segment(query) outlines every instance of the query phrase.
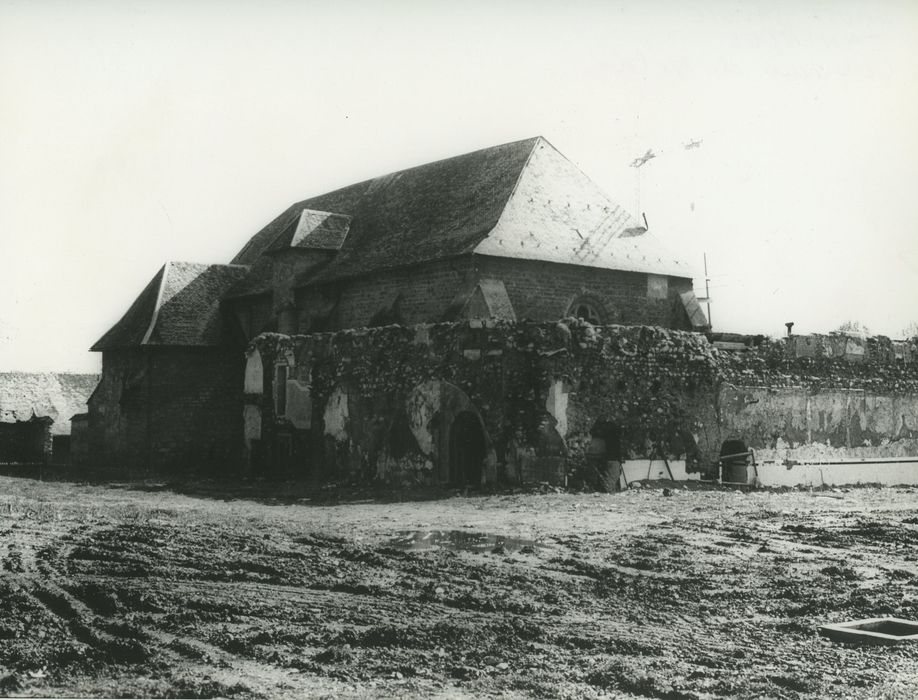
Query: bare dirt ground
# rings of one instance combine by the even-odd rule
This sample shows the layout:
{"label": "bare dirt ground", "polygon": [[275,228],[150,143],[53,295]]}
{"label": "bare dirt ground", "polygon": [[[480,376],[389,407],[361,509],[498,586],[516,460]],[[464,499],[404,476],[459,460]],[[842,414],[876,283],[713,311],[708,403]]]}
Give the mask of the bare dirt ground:
{"label": "bare dirt ground", "polygon": [[[33,696],[298,697],[839,697],[918,697],[918,644],[883,647],[838,644],[816,635],[817,624],[888,614],[918,619],[918,489],[864,488],[841,492],[765,492],[636,490],[620,494],[515,494],[397,503],[373,501],[327,504],[184,496],[168,490],[53,483],[0,476],[0,694]],[[477,549],[401,549],[399,543],[430,544],[415,532],[443,532],[441,544],[474,542],[480,532],[529,540],[534,544],[488,541]]]}

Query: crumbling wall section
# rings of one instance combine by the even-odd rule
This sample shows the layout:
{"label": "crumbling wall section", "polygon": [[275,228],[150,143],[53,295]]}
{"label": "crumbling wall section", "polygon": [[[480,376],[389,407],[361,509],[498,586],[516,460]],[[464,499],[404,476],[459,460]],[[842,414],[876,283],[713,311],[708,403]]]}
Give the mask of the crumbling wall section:
{"label": "crumbling wall section", "polygon": [[[595,424],[601,419],[615,424],[621,429],[623,450],[627,457],[665,457],[698,463],[719,444],[714,406],[716,377],[714,352],[703,336],[651,327],[595,326],[572,319],[556,323],[470,322],[409,327],[394,326],[305,336],[262,335],[249,350],[258,350],[265,375],[276,378],[271,389],[248,403],[263,416],[259,434],[272,451],[302,445],[305,451],[291,455],[288,474],[321,478],[450,483],[454,481],[451,424],[461,412],[476,415],[485,436],[483,477],[486,481],[527,482],[583,478]],[[297,417],[307,430],[297,429],[290,408],[293,383],[310,398],[299,403],[309,415]],[[277,415],[278,392],[285,392],[284,416]],[[265,469],[276,460],[267,456],[260,466]]]}
{"label": "crumbling wall section", "polygon": [[720,353],[718,360],[722,382],[718,398],[721,423],[728,438],[739,438],[756,450],[760,460],[789,462],[816,460],[842,461],[918,456],[918,355],[912,342],[894,341],[884,337],[861,338],[838,335],[820,336],[795,336],[777,341],[765,341],[752,351]]}

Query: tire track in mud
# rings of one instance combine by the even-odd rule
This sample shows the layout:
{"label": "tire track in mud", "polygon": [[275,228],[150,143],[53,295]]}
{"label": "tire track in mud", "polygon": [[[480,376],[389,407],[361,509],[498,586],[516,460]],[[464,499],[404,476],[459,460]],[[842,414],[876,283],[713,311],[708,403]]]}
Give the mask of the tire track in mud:
{"label": "tire track in mud", "polygon": [[[55,543],[66,537],[66,530],[57,519],[34,524],[31,518],[13,518],[11,514],[6,522],[12,521],[2,535],[5,547],[0,576],[7,586],[8,593],[18,594],[20,602],[29,601],[34,611],[39,611],[49,620],[57,620],[74,641],[118,662],[131,662],[144,660],[146,656],[136,640],[125,639],[98,628],[94,621],[95,614],[78,599],[74,597],[55,582],[62,576],[49,567],[46,558],[55,556]],[[44,634],[43,628],[39,628],[39,633]]]}
{"label": "tire track in mud", "polygon": [[42,528],[25,526],[20,522],[13,522],[1,535],[5,544],[0,575],[7,575],[18,576],[33,573],[37,568],[37,552],[40,547],[36,545],[36,541],[41,542],[55,535]]}
{"label": "tire track in mud", "polygon": [[225,686],[243,687],[253,694],[258,695],[255,689],[271,687],[275,690],[291,690],[295,687],[289,681],[291,673],[286,670],[243,656],[233,654],[221,648],[190,636],[177,634],[155,629],[147,629],[147,635],[159,643],[159,649],[163,652],[172,654],[176,661],[181,661],[185,667],[185,672],[209,677]]}
{"label": "tire track in mud", "polygon": [[[188,696],[239,695],[301,696],[359,686],[364,696],[412,696],[392,679],[395,672],[427,684],[414,697],[454,690],[456,695],[601,696],[612,691],[659,697],[791,697],[837,695],[855,678],[870,688],[893,666],[906,690],[918,661],[900,649],[887,656],[832,647],[815,636],[815,626],[827,614],[849,614],[864,604],[846,598],[852,579],[822,572],[826,565],[860,552],[870,564],[881,559],[880,531],[853,535],[856,548],[832,547],[830,540],[816,544],[807,531],[781,530],[784,523],[832,530],[841,521],[820,515],[810,518],[739,512],[671,518],[648,531],[569,528],[548,555],[511,557],[496,553],[402,553],[387,547],[383,530],[371,541],[333,540],[307,534],[306,525],[280,529],[272,523],[229,521],[202,528],[199,520],[69,522],[66,530],[18,521],[23,533],[16,539],[0,537],[11,564],[0,580],[23,583],[63,635],[81,636],[96,652],[94,661],[107,655],[112,664],[86,671],[99,677],[153,673],[152,685],[126,686]],[[145,650],[150,660],[141,666],[111,657],[109,647],[132,638]],[[802,603],[829,601],[822,608],[801,612]],[[904,558],[897,551],[887,564]]]}
{"label": "tire track in mud", "polygon": [[20,591],[51,615],[61,620],[70,631],[73,638],[116,662],[135,663],[148,659],[147,651],[136,637],[143,635],[138,632],[131,635],[129,628],[126,633],[114,634],[100,628],[97,622],[99,616],[91,607],[56,583],[55,579],[61,578],[62,574],[52,569],[48,558],[60,553],[52,546],[47,545],[41,548],[32,547],[28,570],[22,572],[16,577],[15,584]]}
{"label": "tire track in mud", "polygon": [[[827,522],[823,519],[817,523],[814,517],[783,517],[774,513],[774,522],[757,522],[754,537],[747,534],[750,529],[748,522],[729,525],[710,523],[705,524],[689,521],[681,524],[683,536],[691,540],[696,547],[709,552],[712,544],[719,545],[712,537],[719,535],[724,538],[723,547],[729,546],[734,551],[741,545],[747,545],[747,557],[759,559],[765,554],[791,557],[801,562],[813,560],[846,564],[852,564],[852,551],[857,559],[853,565],[877,567],[888,575],[903,577],[907,574],[918,577],[918,559],[915,555],[915,548],[903,544],[893,547],[882,539],[882,533],[866,535],[873,528],[885,528],[895,530],[901,523],[861,519],[852,523],[848,517]],[[907,533],[911,539],[918,540],[918,530]]]}
{"label": "tire track in mud", "polygon": [[[149,661],[153,657],[160,657],[171,666],[182,664],[189,676],[199,679],[209,678],[238,693],[254,696],[260,695],[253,688],[278,685],[278,669],[252,660],[231,654],[195,638],[172,634],[146,626],[142,629],[110,624],[108,629],[118,629],[118,633],[109,632],[101,626],[113,621],[75,594],[58,585],[54,580],[64,578],[75,583],[125,582],[117,577],[93,576],[70,577],[56,567],[64,567],[75,546],[73,542],[41,546],[34,544],[35,538],[48,539],[48,531],[38,529],[26,532],[13,543],[9,543],[9,549],[25,555],[18,558],[23,564],[10,572],[16,574],[12,582],[17,590],[49,615],[62,621],[74,639],[101,654],[103,659],[113,664],[131,664]],[[205,659],[219,667],[190,663]]]}
{"label": "tire track in mud", "polygon": [[[171,634],[148,626],[136,632],[144,641],[138,640],[132,633],[117,635],[101,629],[97,621],[102,618],[79,598],[46,579],[31,577],[33,586],[29,587],[20,586],[20,590],[48,611],[65,622],[74,638],[101,653],[107,661],[118,664],[130,664],[148,661],[152,657],[160,657],[171,666],[182,664],[187,675],[200,678],[209,678],[226,687],[257,696],[254,687],[277,686],[279,673],[277,668],[243,657],[232,654],[193,637]],[[148,643],[152,641],[156,642],[155,648]]]}

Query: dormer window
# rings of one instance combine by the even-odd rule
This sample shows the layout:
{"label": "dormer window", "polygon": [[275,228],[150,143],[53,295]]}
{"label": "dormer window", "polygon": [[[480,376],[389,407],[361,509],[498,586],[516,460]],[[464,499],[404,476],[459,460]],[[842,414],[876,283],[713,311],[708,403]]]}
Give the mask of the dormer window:
{"label": "dormer window", "polygon": [[294,248],[307,248],[333,250],[340,250],[348,233],[351,219],[345,215],[308,209],[304,209],[301,213],[298,223],[290,244]]}

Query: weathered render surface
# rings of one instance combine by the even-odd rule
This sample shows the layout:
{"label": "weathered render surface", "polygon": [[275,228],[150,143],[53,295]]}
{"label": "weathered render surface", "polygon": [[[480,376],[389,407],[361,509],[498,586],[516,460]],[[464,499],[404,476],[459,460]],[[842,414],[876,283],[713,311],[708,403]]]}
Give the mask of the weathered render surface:
{"label": "weathered render surface", "polygon": [[[787,464],[830,457],[841,461],[918,456],[918,373],[909,347],[897,346],[886,339],[870,339],[855,362],[844,355],[798,356],[795,337],[740,351],[719,350],[702,335],[650,327],[596,326],[570,318],[554,324],[481,322],[391,327],[305,336],[263,335],[250,346],[246,382],[246,444],[253,472],[317,479],[464,484],[574,480],[593,483],[621,465],[626,480],[661,476],[695,478],[712,469],[735,442],[756,450],[759,460]],[[841,480],[877,481],[883,476],[852,472],[838,471]]]}
{"label": "weathered render surface", "polygon": [[722,353],[723,382],[718,396],[726,439],[740,440],[756,450],[757,460],[763,463],[757,475],[761,482],[772,485],[870,482],[893,483],[918,483],[918,369],[914,342],[892,341],[884,337],[867,339],[842,335],[791,337],[776,343],[765,343],[753,352]]}

